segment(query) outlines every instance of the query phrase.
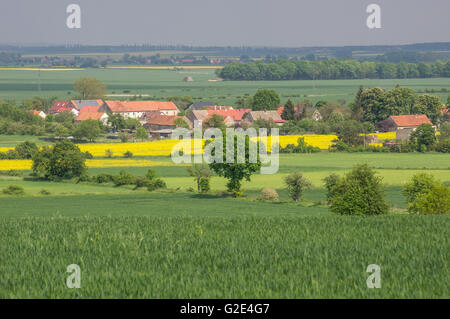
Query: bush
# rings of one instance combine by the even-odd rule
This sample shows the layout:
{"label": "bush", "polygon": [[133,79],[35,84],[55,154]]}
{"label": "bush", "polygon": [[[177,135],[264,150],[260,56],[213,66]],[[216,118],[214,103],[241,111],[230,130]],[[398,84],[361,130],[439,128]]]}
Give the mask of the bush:
{"label": "bush", "polygon": [[40,192],[41,195],[50,195],[51,194],[48,190],[44,189],[43,188]]}
{"label": "bush", "polygon": [[27,141],[24,142],[19,144],[15,147],[15,151],[21,159],[31,159],[34,154],[38,152],[38,148],[35,143]]}
{"label": "bush", "polygon": [[93,180],[98,183],[100,184],[103,183],[107,183],[114,182],[114,176],[110,174],[109,174],[102,173],[98,175],[93,177]]}
{"label": "bush", "polygon": [[386,214],[388,211],[388,205],[383,198],[384,194],[384,190],[381,184],[381,178],[376,176],[374,171],[366,164],[353,166],[353,169],[342,178],[335,179],[334,177],[328,182],[331,205],[331,211],[338,214],[345,215],[375,215]]}
{"label": "bush", "polygon": [[85,156],[76,145],[69,141],[57,142],[53,148],[48,147],[44,147],[33,156],[33,172],[37,175],[41,174],[48,179],[68,179],[81,176],[87,172],[87,168],[85,164],[86,159]]}
{"label": "bush", "polygon": [[153,191],[157,189],[164,188],[166,188],[166,184],[162,179],[158,178],[151,180],[148,186],[147,187],[148,191]]}
{"label": "bush", "polygon": [[109,149],[105,150],[105,155],[108,159],[109,158],[113,157],[113,151]]}
{"label": "bush", "polygon": [[208,177],[200,177],[199,180],[199,192],[202,193],[206,193],[210,191],[210,178]]}
{"label": "bush", "polygon": [[124,157],[127,158],[132,158],[133,157],[133,153],[131,151],[127,151],[124,153]]}
{"label": "bush", "polygon": [[93,159],[94,157],[90,152],[86,151],[85,153],[84,151],[85,158],[88,159]]}
{"label": "bush", "polygon": [[324,178],[325,188],[327,189],[327,193],[326,195],[328,203],[330,204],[331,202],[332,197],[335,195],[335,188],[338,184],[340,180],[340,178],[337,174],[333,173],[327,177]]}
{"label": "bush", "polygon": [[435,185],[433,189],[423,193],[419,195],[412,206],[410,212],[414,213],[425,214],[450,214],[450,189],[444,185]]}
{"label": "bush", "polygon": [[447,138],[439,141],[436,147],[436,151],[443,153],[450,153],[450,137]]}
{"label": "bush", "polygon": [[24,188],[20,186],[15,185],[11,185],[1,191],[5,194],[8,195],[24,195],[25,193]]}
{"label": "bush", "polygon": [[285,177],[284,181],[287,186],[289,194],[292,199],[297,202],[301,197],[304,190],[307,189],[311,188],[311,184],[302,174],[298,172],[295,172]]}
{"label": "bush", "polygon": [[136,183],[136,177],[133,175],[122,170],[123,171],[120,171],[119,175],[115,176],[113,181],[116,186],[128,185],[132,185]]}
{"label": "bush", "polygon": [[290,144],[286,145],[286,147],[280,149],[280,153],[316,153],[321,151],[320,148],[309,145],[304,141],[304,137],[300,137],[297,141],[297,146]]}
{"label": "bush", "polygon": [[23,175],[24,174],[20,171],[16,170],[9,170],[7,171],[0,171],[0,175],[7,176],[18,177]]}
{"label": "bush", "polygon": [[435,180],[431,174],[420,173],[413,176],[411,181],[407,184],[405,186],[402,192],[406,197],[408,205],[408,210],[410,213],[429,214],[438,214],[449,213],[450,198],[448,187]]}
{"label": "bush", "polygon": [[260,198],[262,199],[260,200],[266,200],[277,201],[279,200],[279,196],[276,190],[271,188],[267,188],[269,187],[262,189]]}

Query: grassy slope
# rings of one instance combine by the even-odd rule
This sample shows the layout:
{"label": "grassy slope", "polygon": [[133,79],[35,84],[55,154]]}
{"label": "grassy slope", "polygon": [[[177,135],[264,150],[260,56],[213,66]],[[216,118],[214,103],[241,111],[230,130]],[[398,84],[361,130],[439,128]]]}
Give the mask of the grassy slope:
{"label": "grassy slope", "polygon": [[[277,90],[283,102],[290,98],[297,100],[307,97],[313,101],[324,100],[335,101],[342,98],[348,102],[354,99],[354,95],[361,84],[366,87],[379,86],[386,89],[395,87],[397,84],[410,87],[415,90],[450,88],[450,79],[446,78],[429,79],[361,80],[336,80],[312,81],[228,81],[211,83],[206,80],[216,77],[213,70],[183,70],[179,71],[96,69],[87,69],[74,71],[53,71],[41,72],[41,93],[37,89],[37,71],[0,71],[0,99],[14,99],[19,100],[36,96],[56,96],[62,99],[69,97],[73,92],[73,82],[80,77],[94,77],[108,84],[108,94],[122,94],[124,90],[129,90],[131,94],[149,94],[156,99],[163,99],[173,96],[191,95],[197,100],[211,100],[221,104],[234,104],[237,97],[242,97],[248,94],[252,95],[259,88],[263,87]],[[194,77],[194,82],[186,83],[181,80],[186,76]],[[436,93],[445,101],[448,93]]]}

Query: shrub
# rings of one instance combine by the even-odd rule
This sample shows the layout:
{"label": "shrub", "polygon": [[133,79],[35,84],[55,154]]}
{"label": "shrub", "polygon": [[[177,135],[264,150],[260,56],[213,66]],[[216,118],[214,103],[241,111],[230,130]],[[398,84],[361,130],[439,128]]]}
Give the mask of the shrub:
{"label": "shrub", "polygon": [[447,138],[439,141],[436,148],[436,151],[443,153],[450,153],[450,137]]}
{"label": "shrub", "polygon": [[418,196],[425,192],[431,191],[438,183],[432,175],[424,173],[418,173],[412,177],[411,181],[404,186],[402,192],[406,198],[408,204],[412,204],[416,200]]}
{"label": "shrub", "polygon": [[105,155],[108,159],[109,158],[113,157],[113,151],[109,149],[106,149],[105,151]]}
{"label": "shrub", "polygon": [[33,155],[37,152],[38,152],[38,148],[35,143],[27,141],[24,142],[19,144],[15,147],[15,151],[21,159],[31,159]]}
{"label": "shrub", "polygon": [[[353,169],[342,178],[329,182],[330,190],[329,189],[331,204],[331,208],[332,212],[343,215],[375,215],[386,214],[388,211],[388,205],[383,198],[384,194],[384,190],[381,184],[381,178],[376,176],[374,171],[366,164],[353,166]],[[335,186],[331,186],[333,182],[336,182]]]}
{"label": "shrub", "polygon": [[94,181],[100,184],[103,183],[107,183],[114,182],[114,176],[110,174],[109,174],[102,173],[94,177],[93,178]]}
{"label": "shrub", "polygon": [[327,189],[327,193],[326,195],[328,203],[330,204],[331,202],[332,197],[335,195],[335,188],[338,184],[340,180],[340,178],[337,174],[333,173],[327,177],[324,178],[325,188]]}
{"label": "shrub", "polygon": [[93,159],[94,157],[90,152],[86,151],[85,153],[84,151],[85,158],[88,159]]}
{"label": "shrub", "polygon": [[40,194],[43,195],[50,195],[51,194],[48,190],[44,189],[41,189]]}
{"label": "shrub", "polygon": [[280,149],[280,153],[316,153],[321,151],[320,148],[309,145],[305,142],[304,137],[300,137],[297,141],[297,146],[290,144],[286,145],[286,147]]}
{"label": "shrub", "polygon": [[166,184],[162,179],[158,178],[157,178],[153,180],[152,180],[147,187],[148,191],[153,191],[157,189],[164,188],[166,188]]}
{"label": "shrub", "polygon": [[153,169],[149,168],[145,176],[147,178],[145,179],[152,180],[156,177],[156,173]]}
{"label": "shrub", "polygon": [[136,177],[133,175],[122,170],[123,171],[120,171],[119,175],[115,176],[113,181],[116,186],[128,185],[132,185],[136,183]]}
{"label": "shrub", "polygon": [[7,176],[18,177],[23,175],[24,174],[20,171],[16,170],[9,170],[7,171],[0,171],[0,175]]}
{"label": "shrub", "polygon": [[25,194],[24,189],[23,187],[15,185],[11,185],[1,191],[5,194],[8,195],[21,195]]}
{"label": "shrub", "polygon": [[298,172],[295,172],[285,177],[284,181],[287,186],[289,194],[292,199],[297,202],[301,197],[304,190],[307,189],[311,188],[311,184],[302,174]]}
{"label": "shrub", "polygon": [[450,189],[444,185],[435,185],[432,189],[419,195],[412,206],[410,212],[414,213],[425,214],[450,214]]}
{"label": "shrub", "polygon": [[268,200],[277,201],[279,200],[279,196],[276,190],[271,188],[265,187],[267,188],[262,189],[260,198],[263,200]]}
{"label": "shrub", "polygon": [[200,177],[199,180],[199,192],[202,193],[206,193],[210,191],[210,178],[208,177]]}
{"label": "shrub", "polygon": [[135,188],[133,189],[137,189],[143,187],[148,187],[150,185],[151,181],[144,177],[136,177],[135,182]]}
{"label": "shrub", "polygon": [[133,157],[133,153],[131,151],[127,151],[124,153],[124,157],[127,158],[132,158]]}

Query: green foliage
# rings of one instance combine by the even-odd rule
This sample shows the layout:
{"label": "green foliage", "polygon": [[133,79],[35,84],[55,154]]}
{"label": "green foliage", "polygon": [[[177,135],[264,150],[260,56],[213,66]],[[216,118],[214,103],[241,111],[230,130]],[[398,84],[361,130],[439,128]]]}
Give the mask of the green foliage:
{"label": "green foliage", "polygon": [[411,206],[410,212],[414,213],[418,213],[427,215],[432,214],[450,214],[450,189],[444,185],[436,185],[431,189],[426,192],[422,192]]}
{"label": "green foliage", "polygon": [[165,182],[161,179],[160,178],[156,178],[152,180],[151,180],[148,185],[147,188],[148,191],[153,191],[158,189],[165,188],[167,187]]}
{"label": "green foliage", "polygon": [[105,97],[106,91],[106,85],[100,81],[94,78],[80,78],[73,83],[74,91],[80,93],[80,100],[101,99]]}
{"label": "green foliage", "polygon": [[41,189],[41,191],[39,193],[42,195],[48,195],[46,196],[51,195],[51,191],[50,193],[49,191],[45,189]]}
{"label": "green foliage", "polygon": [[[228,179],[227,187],[228,191],[233,193],[239,195],[241,187],[241,182],[243,179],[250,181],[251,175],[260,170],[261,166],[261,162],[259,158],[259,153],[258,151],[257,160],[255,164],[250,162],[249,146],[251,142],[248,136],[245,136],[245,153],[244,157],[245,159],[243,163],[238,163],[237,158],[238,151],[237,146],[237,136],[234,137],[234,163],[226,163],[226,154],[227,150],[226,143],[226,135],[223,138],[223,163],[219,163],[215,162],[209,164],[209,166],[217,175],[222,176]],[[215,149],[212,152],[213,157],[215,154]]]}
{"label": "green foliage", "polygon": [[131,151],[127,151],[124,153],[124,157],[127,158],[132,158],[133,157],[133,153]]}
{"label": "green foliage", "polygon": [[58,142],[52,147],[44,147],[32,156],[33,164],[32,168],[34,173],[48,179],[68,179],[81,176],[86,173],[87,169],[85,164],[86,158],[85,154],[81,152],[77,146],[71,142],[67,141],[61,141],[63,142]]}
{"label": "green foliage", "polygon": [[304,191],[304,190],[309,189],[312,187],[311,183],[299,172],[293,172],[284,178],[284,181],[287,186],[288,191],[290,196],[294,201],[298,202],[302,195]]}
{"label": "green foliage", "polygon": [[97,183],[101,184],[102,183],[110,183],[114,182],[114,175],[105,173],[101,173],[94,177],[93,180]]}
{"label": "green foliage", "polygon": [[126,126],[126,122],[124,118],[121,114],[108,114],[108,123],[110,124],[114,131],[118,131],[125,128]]}
{"label": "green foliage", "polygon": [[205,120],[203,121],[202,125],[203,129],[214,128],[218,128],[222,130],[224,130],[226,127],[223,116],[217,114],[213,114]]}
{"label": "green foliage", "polygon": [[288,100],[284,106],[283,113],[282,111],[281,118],[284,120],[294,120],[295,118],[295,108],[293,103],[291,99],[288,99]]}
{"label": "green foliage", "polygon": [[15,151],[21,159],[28,159],[32,158],[35,153],[38,152],[38,148],[36,144],[33,142],[26,141],[24,142],[19,144],[15,147]]}
{"label": "green foliage", "polygon": [[329,198],[331,202],[331,211],[341,215],[379,215],[388,213],[388,205],[383,198],[384,194],[384,190],[381,184],[381,178],[376,176],[374,171],[366,164],[355,165],[351,171],[342,178],[330,177],[327,185]]}
{"label": "green foliage", "polygon": [[255,94],[252,101],[253,105],[252,109],[255,110],[274,110],[278,108],[280,104],[280,99],[276,91],[267,89],[259,89]]}
{"label": "green foliage", "polygon": [[23,187],[15,185],[11,185],[6,188],[2,190],[3,194],[7,195],[11,195],[15,196],[24,195],[25,193]]}
{"label": "green foliage", "polygon": [[337,123],[335,127],[337,136],[340,141],[350,146],[356,146],[360,145],[364,142],[364,138],[360,134],[365,132],[365,128],[363,124],[354,120],[350,120]]}
{"label": "green foliage", "polygon": [[98,137],[100,136],[101,128],[100,130],[100,125],[98,121],[89,119],[89,120],[82,121],[82,122],[78,124],[74,132],[74,137],[78,139],[83,139],[85,138],[91,141],[93,141]]}
{"label": "green foliage", "polygon": [[327,192],[326,196],[328,203],[331,203],[332,198],[336,195],[336,191],[335,193],[336,187],[340,182],[340,178],[337,174],[333,173],[323,179]]}
{"label": "green foliage", "polygon": [[443,153],[450,153],[450,137],[445,138],[447,139],[440,139],[436,147],[436,151]]}
{"label": "green foliage", "polygon": [[304,137],[300,137],[297,141],[297,145],[289,144],[284,147],[285,148],[280,148],[280,153],[316,153],[321,151],[320,148],[309,145],[304,141]]}
{"label": "green foliage", "polygon": [[133,175],[123,170],[121,170],[118,175],[114,176],[114,180],[113,181],[115,185],[115,186],[132,185],[136,184],[136,177]]}
{"label": "green foliage", "polygon": [[[196,181],[197,185],[197,191],[200,193],[209,191],[210,186],[209,185],[209,181],[212,174],[208,166],[203,164],[195,164],[192,166],[187,168],[187,170],[190,176],[194,177],[194,181]],[[203,188],[202,190],[202,186],[203,184]],[[202,191],[205,190],[207,191]]]}
{"label": "green foliage", "polygon": [[114,153],[113,152],[111,149],[106,149],[105,152],[105,156],[108,158],[112,158]]}
{"label": "green foliage", "polygon": [[[429,214],[434,212],[430,211],[433,207],[437,210],[433,213],[443,213],[448,204],[449,200],[446,196],[448,196],[448,188],[447,193],[441,188],[447,188],[441,184],[431,175],[424,173],[420,173],[415,175],[414,175],[409,183],[405,185],[402,192],[406,198],[408,205],[408,211],[411,213],[422,213]],[[442,205],[437,202],[440,200],[442,201]],[[439,194],[443,196],[442,198],[438,198]]]}
{"label": "green foliage", "polygon": [[415,146],[417,151],[421,152],[428,151],[432,150],[436,142],[435,129],[429,124],[421,124],[416,130],[411,133],[409,142]]}
{"label": "green foliage", "polygon": [[142,127],[138,127],[136,131],[136,137],[137,139],[141,139],[142,141],[148,139],[148,134],[147,130],[144,127],[140,126]]}

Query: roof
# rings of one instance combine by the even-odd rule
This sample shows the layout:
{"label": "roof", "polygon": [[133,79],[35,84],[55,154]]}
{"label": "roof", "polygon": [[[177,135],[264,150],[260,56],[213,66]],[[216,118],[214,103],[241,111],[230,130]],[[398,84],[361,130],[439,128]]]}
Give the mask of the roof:
{"label": "roof", "polygon": [[100,120],[103,115],[105,115],[105,113],[100,112],[94,113],[96,112],[80,112],[78,116],[75,119],[75,121],[95,120]]}
{"label": "roof", "polygon": [[38,110],[31,110],[30,112],[34,115],[40,115],[42,111]]}
{"label": "roof", "polygon": [[83,113],[89,112],[92,113],[98,113],[100,108],[102,107],[100,106],[85,106],[80,110],[80,114]]}
{"label": "roof", "polygon": [[422,114],[417,114],[413,115],[397,115],[389,116],[398,127],[416,127],[421,125],[422,124],[428,124],[432,125],[431,121],[429,119],[426,115]]}
{"label": "roof", "polygon": [[252,119],[255,120],[260,120],[258,119],[267,120],[272,120],[277,123],[283,123],[284,121],[280,116],[277,110],[271,110],[269,111],[252,111],[249,113]]}
{"label": "roof", "polygon": [[204,108],[204,107],[215,106],[215,104],[214,102],[210,102],[207,101],[203,102],[197,102],[193,103],[188,107],[191,109],[196,110]]}
{"label": "roof", "polygon": [[63,112],[69,110],[69,111],[73,108],[70,101],[55,101],[53,105],[50,109],[50,111],[56,113]]}
{"label": "roof", "polygon": [[96,100],[75,100],[69,101],[79,110],[86,106],[101,106],[103,103],[104,102],[100,99]]}
{"label": "roof", "polygon": [[224,118],[229,117],[234,121],[241,121],[244,114],[245,114],[251,111],[251,109],[233,109],[225,108],[227,109],[209,110],[211,109],[205,110],[196,110],[192,111],[194,116],[199,120],[203,120],[207,118],[208,118],[214,114],[222,116]]}
{"label": "roof", "polygon": [[179,110],[173,102],[149,101],[105,101],[105,103],[112,112],[144,112],[166,110]]}
{"label": "roof", "polygon": [[163,115],[155,113],[148,118],[146,124],[152,125],[169,126],[175,126],[174,120],[178,118],[185,118],[182,116],[175,116]]}

